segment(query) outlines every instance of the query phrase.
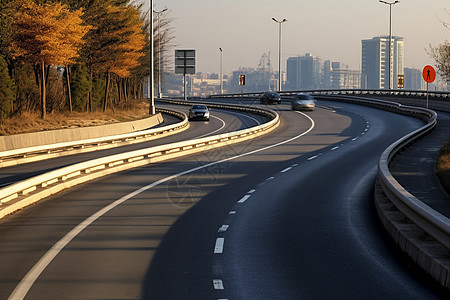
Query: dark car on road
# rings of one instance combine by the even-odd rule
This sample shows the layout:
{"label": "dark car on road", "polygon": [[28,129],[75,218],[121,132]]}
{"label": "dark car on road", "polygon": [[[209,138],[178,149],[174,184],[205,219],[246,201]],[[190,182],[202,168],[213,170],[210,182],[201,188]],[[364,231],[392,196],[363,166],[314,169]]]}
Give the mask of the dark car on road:
{"label": "dark car on road", "polygon": [[312,95],[300,93],[295,95],[293,99],[291,100],[291,104],[292,110],[314,110],[316,101]]}
{"label": "dark car on road", "polygon": [[206,105],[202,104],[195,104],[189,109],[189,113],[188,116],[189,120],[204,120],[209,121],[210,115],[209,109]]}
{"label": "dark car on road", "polygon": [[265,92],[261,98],[260,99],[260,104],[281,104],[281,98],[279,94],[275,92]]}

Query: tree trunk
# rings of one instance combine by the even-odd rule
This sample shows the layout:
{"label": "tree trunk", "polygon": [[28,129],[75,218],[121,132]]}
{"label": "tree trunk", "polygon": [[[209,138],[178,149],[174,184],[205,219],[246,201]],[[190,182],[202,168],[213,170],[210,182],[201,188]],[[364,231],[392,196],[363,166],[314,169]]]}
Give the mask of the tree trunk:
{"label": "tree trunk", "polygon": [[105,94],[104,104],[103,111],[106,112],[107,108],[108,97],[109,93],[110,81],[110,72],[108,69],[106,76],[107,74],[107,79],[106,83]]}
{"label": "tree trunk", "polygon": [[45,63],[43,60],[41,63],[41,118],[44,119],[46,118],[46,84],[45,67]]}
{"label": "tree trunk", "polygon": [[92,99],[93,81],[93,71],[91,66],[90,68],[90,87],[88,95],[87,108],[87,112],[92,112]]}
{"label": "tree trunk", "polygon": [[66,77],[67,87],[68,95],[69,109],[71,113],[73,111],[72,104],[71,90],[70,81],[70,70],[68,65],[65,66],[66,72]]}

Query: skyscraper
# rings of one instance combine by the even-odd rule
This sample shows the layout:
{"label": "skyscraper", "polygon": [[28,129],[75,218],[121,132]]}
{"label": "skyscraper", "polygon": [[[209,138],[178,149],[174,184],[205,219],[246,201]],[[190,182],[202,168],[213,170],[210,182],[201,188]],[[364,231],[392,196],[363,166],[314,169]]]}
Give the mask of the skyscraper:
{"label": "skyscraper", "polygon": [[398,83],[397,79],[400,74],[404,75],[404,41],[402,37],[392,36],[391,43],[391,59],[389,60],[389,36],[381,36],[366,40],[362,40],[362,59],[361,82],[361,87],[364,89],[389,89],[389,61],[391,62],[391,86],[395,89],[397,89]]}

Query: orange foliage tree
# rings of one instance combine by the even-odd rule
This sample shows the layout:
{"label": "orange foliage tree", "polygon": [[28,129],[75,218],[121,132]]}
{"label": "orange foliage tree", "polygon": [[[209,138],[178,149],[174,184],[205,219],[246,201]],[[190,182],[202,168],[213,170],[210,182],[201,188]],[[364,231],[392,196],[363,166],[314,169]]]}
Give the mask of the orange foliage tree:
{"label": "orange foliage tree", "polygon": [[41,108],[41,117],[45,119],[46,113],[46,103],[45,74],[46,66],[51,65],[57,66],[73,64],[78,56],[78,52],[83,43],[83,38],[92,27],[88,25],[83,25],[82,17],[83,13],[81,9],[72,12],[64,5],[60,3],[39,5],[30,0],[21,0],[19,7],[14,16],[14,20],[12,26],[12,42],[10,48],[12,54],[15,59],[23,60],[38,66],[40,70]]}
{"label": "orange foliage tree", "polygon": [[143,24],[140,18],[140,11],[132,5],[124,6],[119,6],[105,5],[103,8],[100,3],[96,10],[92,10],[86,18],[87,22],[96,28],[89,32],[86,37],[87,42],[83,53],[92,72],[105,74],[107,79],[103,106],[103,110],[107,111],[111,73],[113,73],[121,78],[129,77],[131,70],[140,64],[139,58],[144,56],[143,50],[145,45],[145,36],[143,30]]}

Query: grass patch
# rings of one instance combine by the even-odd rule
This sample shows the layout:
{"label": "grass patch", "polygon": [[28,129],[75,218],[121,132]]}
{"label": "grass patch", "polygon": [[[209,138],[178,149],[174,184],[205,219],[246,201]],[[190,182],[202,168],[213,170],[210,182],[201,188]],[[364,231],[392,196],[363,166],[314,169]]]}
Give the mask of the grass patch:
{"label": "grass patch", "polygon": [[41,120],[39,112],[25,112],[5,120],[0,123],[0,136],[19,134],[52,130],[70,128],[85,127],[110,124],[130,121],[142,119],[148,117],[149,107],[148,103],[142,102],[134,102],[129,108],[123,109],[116,109],[105,112],[90,112],[92,113],[81,112],[49,113],[45,120]]}

